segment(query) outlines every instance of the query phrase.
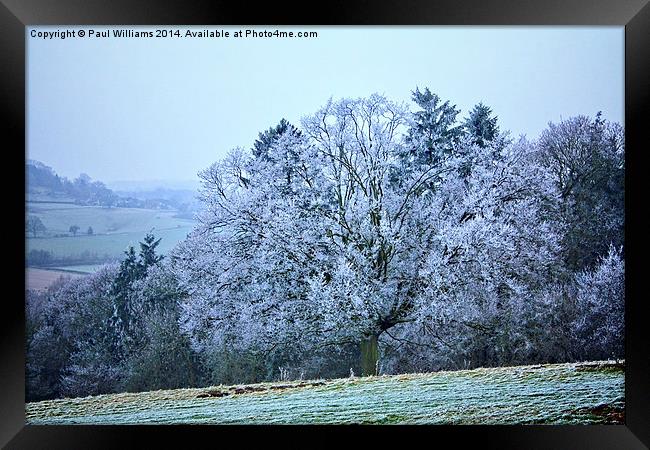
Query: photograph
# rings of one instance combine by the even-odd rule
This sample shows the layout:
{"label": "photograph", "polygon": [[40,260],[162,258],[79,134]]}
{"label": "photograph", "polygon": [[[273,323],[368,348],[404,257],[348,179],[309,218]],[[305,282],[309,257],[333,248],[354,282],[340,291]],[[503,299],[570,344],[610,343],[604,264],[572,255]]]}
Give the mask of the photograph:
{"label": "photograph", "polygon": [[38,425],[626,425],[626,31],[624,26],[443,26],[27,25],[25,31],[25,285],[24,322],[25,424]]}

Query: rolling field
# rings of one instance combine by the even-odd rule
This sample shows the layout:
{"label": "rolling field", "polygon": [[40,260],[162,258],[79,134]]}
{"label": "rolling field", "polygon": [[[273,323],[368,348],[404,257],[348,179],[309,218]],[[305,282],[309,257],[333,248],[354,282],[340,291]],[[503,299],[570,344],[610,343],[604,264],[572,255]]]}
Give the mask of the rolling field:
{"label": "rolling field", "polygon": [[624,363],[611,361],[585,363],[542,365],[357,378],[267,383],[260,384],[103,395],[92,397],[35,402],[26,404],[26,423],[31,424],[579,424],[624,423]]}
{"label": "rolling field", "polygon": [[[86,252],[102,257],[121,258],[129,245],[137,246],[147,232],[152,229],[157,238],[163,238],[158,248],[161,253],[166,253],[194,227],[194,221],[174,217],[175,211],[128,208],[113,208],[93,207],[54,203],[27,203],[27,213],[40,218],[47,230],[44,236],[30,237],[26,239],[26,251],[37,250],[44,250],[52,252],[56,258],[78,256]],[[70,225],[78,225],[80,229],[76,236],[57,237],[56,234],[68,234]],[[89,226],[93,228],[94,235],[85,234]]]}
{"label": "rolling field", "polygon": [[173,218],[177,211],[169,210],[154,210],[134,208],[112,208],[55,203],[27,203],[28,214],[38,216],[46,226],[48,235],[63,233],[68,233],[69,227],[76,224],[81,228],[78,234],[84,234],[90,225],[96,234],[136,232],[153,228],[174,228],[179,224],[187,224],[188,220]]}
{"label": "rolling field", "polygon": [[[68,237],[27,238],[27,252],[34,250],[44,250],[52,252],[57,257],[63,257],[78,256],[87,251],[101,257],[106,256],[110,258],[121,258],[125,250],[132,245],[138,250],[138,244],[150,229],[123,233],[115,233],[100,235]],[[163,238],[156,250],[163,254],[168,252],[178,242],[184,238],[192,230],[192,224],[169,229],[152,228],[156,238]]]}

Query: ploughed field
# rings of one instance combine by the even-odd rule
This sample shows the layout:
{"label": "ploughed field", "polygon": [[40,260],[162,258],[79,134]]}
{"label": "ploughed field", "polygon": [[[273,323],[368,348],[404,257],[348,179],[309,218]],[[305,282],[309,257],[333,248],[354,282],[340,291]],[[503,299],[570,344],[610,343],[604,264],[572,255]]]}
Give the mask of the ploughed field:
{"label": "ploughed field", "polygon": [[28,424],[567,424],[624,423],[624,362],[600,361],[584,363],[538,365],[442,372],[338,379],[263,383],[257,384],[102,395],[91,397],[34,402],[26,404],[26,420]]}
{"label": "ploughed field", "polygon": [[79,272],[74,272],[66,270],[47,270],[35,268],[26,268],[26,285],[27,289],[38,290],[45,290],[60,278],[74,278],[84,276],[84,274]]}

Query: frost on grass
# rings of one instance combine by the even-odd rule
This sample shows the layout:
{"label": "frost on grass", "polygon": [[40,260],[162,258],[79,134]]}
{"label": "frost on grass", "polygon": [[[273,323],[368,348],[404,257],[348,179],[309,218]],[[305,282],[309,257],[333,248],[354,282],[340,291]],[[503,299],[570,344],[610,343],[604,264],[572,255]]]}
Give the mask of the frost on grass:
{"label": "frost on grass", "polygon": [[45,401],[26,404],[26,419],[28,424],[322,424],[566,424],[624,423],[624,364],[613,361],[583,363],[525,366],[417,374],[247,385],[104,395],[81,398]]}

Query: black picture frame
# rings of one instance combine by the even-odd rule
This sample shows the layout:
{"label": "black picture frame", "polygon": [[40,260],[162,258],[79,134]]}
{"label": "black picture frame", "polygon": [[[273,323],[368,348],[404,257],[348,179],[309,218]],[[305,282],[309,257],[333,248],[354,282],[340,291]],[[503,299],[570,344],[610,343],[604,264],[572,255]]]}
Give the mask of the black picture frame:
{"label": "black picture frame", "polygon": [[[0,6],[0,33],[2,92],[1,103],[5,156],[12,156],[12,167],[3,169],[14,177],[3,177],[5,200],[16,211],[10,217],[4,245],[10,250],[5,272],[10,291],[5,290],[1,316],[0,369],[0,444],[9,448],[112,448],[157,440],[167,443],[177,442],[188,448],[197,437],[221,447],[224,435],[236,434],[240,445],[252,438],[262,437],[292,446],[312,446],[316,441],[311,435],[318,432],[320,444],[360,437],[367,446],[394,440],[410,446],[422,438],[424,443],[437,446],[444,441],[481,448],[553,448],[626,449],[647,448],[650,443],[649,405],[650,357],[648,350],[649,334],[640,286],[642,248],[638,228],[644,208],[632,208],[641,201],[640,178],[644,123],[650,98],[649,77],[650,6],[646,0],[570,0],[541,2],[532,0],[445,0],[441,1],[409,0],[400,2],[335,0],[320,4],[268,2],[253,6],[245,2],[160,0],[156,1],[38,0],[3,0]],[[16,264],[25,254],[20,220],[12,219],[24,214],[25,89],[25,26],[61,24],[89,25],[219,24],[284,25],[625,25],[626,217],[626,377],[625,381],[626,425],[534,426],[301,427],[199,426],[25,426],[24,292],[24,270]]]}

